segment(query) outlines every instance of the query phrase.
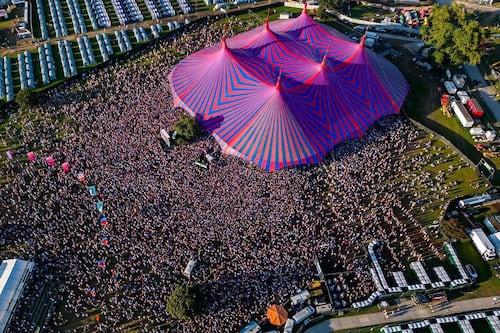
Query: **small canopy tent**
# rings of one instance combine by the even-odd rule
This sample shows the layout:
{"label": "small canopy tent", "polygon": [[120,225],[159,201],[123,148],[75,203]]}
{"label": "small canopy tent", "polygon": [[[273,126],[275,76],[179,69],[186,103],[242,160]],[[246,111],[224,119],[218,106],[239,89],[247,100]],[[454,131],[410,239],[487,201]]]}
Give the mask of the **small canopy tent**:
{"label": "small canopy tent", "polygon": [[285,323],[288,318],[288,313],[284,307],[283,306],[274,304],[268,308],[267,313],[266,311],[266,316],[271,324],[277,326],[281,326]]}

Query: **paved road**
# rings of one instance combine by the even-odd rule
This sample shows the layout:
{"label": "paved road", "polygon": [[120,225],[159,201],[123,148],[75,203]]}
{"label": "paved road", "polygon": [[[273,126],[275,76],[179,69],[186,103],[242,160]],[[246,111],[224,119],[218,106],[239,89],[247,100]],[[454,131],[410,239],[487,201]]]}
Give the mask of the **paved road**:
{"label": "paved road", "polygon": [[495,99],[495,95],[491,93],[486,82],[477,66],[465,65],[464,64],[464,68],[468,76],[472,79],[480,82],[482,87],[478,89],[479,93],[480,93],[481,99],[487,106],[493,116],[497,122],[500,122],[500,103]]}
{"label": "paved road", "polygon": [[361,327],[380,325],[386,323],[390,323],[414,321],[439,316],[444,316],[467,312],[471,312],[496,308],[500,308],[500,301],[497,301],[497,304],[493,305],[493,297],[487,297],[483,298],[477,298],[468,300],[453,302],[441,309],[437,309],[433,313],[428,307],[422,306],[415,307],[407,305],[401,307],[401,312],[397,315],[393,315],[385,320],[385,315],[381,312],[362,315],[335,318],[324,321],[313,327],[306,330],[305,333],[325,333],[334,332],[334,330],[342,330]]}

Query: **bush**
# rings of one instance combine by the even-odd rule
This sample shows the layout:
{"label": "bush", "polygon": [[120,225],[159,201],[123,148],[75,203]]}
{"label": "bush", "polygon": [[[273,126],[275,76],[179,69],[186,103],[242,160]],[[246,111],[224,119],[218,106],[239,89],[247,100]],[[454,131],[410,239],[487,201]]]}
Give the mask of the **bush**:
{"label": "bush", "polygon": [[201,129],[195,118],[185,115],[181,115],[178,121],[174,124],[173,128],[177,133],[177,140],[179,144],[182,144],[190,142],[197,138],[200,133],[201,133]]}
{"label": "bush", "polygon": [[18,92],[15,100],[19,107],[24,110],[34,107],[38,104],[39,98],[37,93],[32,90],[28,89],[25,89]]}
{"label": "bush", "polygon": [[187,319],[192,317],[199,313],[202,304],[201,293],[199,287],[195,285],[178,285],[174,290],[169,298],[167,302],[167,310],[174,318],[181,319]]}

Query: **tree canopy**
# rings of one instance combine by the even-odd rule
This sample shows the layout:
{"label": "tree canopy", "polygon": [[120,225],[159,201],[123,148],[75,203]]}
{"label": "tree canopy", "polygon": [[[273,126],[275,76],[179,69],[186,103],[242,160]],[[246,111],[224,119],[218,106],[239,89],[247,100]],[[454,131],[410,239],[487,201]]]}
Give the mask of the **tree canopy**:
{"label": "tree canopy", "polygon": [[195,118],[185,115],[181,115],[178,120],[174,125],[173,128],[177,133],[178,138],[177,139],[180,144],[184,144],[193,140],[201,133],[201,129]]}
{"label": "tree canopy", "polygon": [[27,109],[33,107],[37,105],[39,100],[38,94],[32,90],[28,89],[25,89],[18,92],[15,99],[16,102],[21,109]]}
{"label": "tree canopy", "polygon": [[169,298],[167,302],[167,310],[174,318],[181,319],[187,319],[192,317],[199,313],[202,303],[201,293],[199,287],[195,285],[185,284],[187,285],[178,285],[174,290]]}
{"label": "tree canopy", "polygon": [[436,48],[433,54],[434,59],[437,63],[442,64],[450,63],[456,65],[460,65],[464,63],[475,65],[480,63],[482,54],[480,43],[485,37],[485,33],[476,20],[467,21],[465,12],[463,7],[456,4],[451,6],[447,5],[444,6],[434,5],[429,20],[429,25],[422,26],[421,29],[423,40]]}

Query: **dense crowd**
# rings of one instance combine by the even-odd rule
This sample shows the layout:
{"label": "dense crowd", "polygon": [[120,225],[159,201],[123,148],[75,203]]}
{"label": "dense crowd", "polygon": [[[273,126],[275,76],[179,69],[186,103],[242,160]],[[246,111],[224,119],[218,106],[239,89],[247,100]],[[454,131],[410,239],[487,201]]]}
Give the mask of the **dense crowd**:
{"label": "dense crowd", "polygon": [[[123,323],[134,321],[145,331],[208,332],[234,331],[262,312],[272,302],[284,303],[292,293],[304,287],[315,271],[313,260],[317,255],[333,272],[348,272],[333,279],[332,289],[340,299],[350,302],[368,297],[374,289],[367,267],[364,243],[375,237],[391,248],[412,252],[416,258],[422,249],[436,251],[407,207],[408,195],[416,181],[424,183],[429,179],[407,178],[399,184],[393,180],[429,162],[420,155],[404,160],[400,154],[414,147],[418,133],[404,117],[392,116],[381,120],[362,138],[339,145],[322,166],[295,168],[269,173],[238,158],[221,156],[225,163],[213,164],[206,170],[192,163],[208,149],[218,149],[214,140],[206,134],[194,143],[165,150],[160,145],[159,130],[170,129],[182,111],[174,108],[166,76],[182,56],[219,42],[222,31],[209,22],[194,25],[157,44],[136,60],[114,64],[48,92],[40,109],[33,111],[39,121],[21,120],[22,131],[18,135],[23,144],[16,153],[21,155],[34,148],[39,156],[52,155],[57,162],[70,162],[72,172],[66,173],[59,168],[48,168],[40,158],[33,163],[13,161],[8,164],[9,182],[0,188],[0,241],[8,251],[37,263],[36,277],[48,274],[61,277],[61,285],[51,301],[61,306],[50,319],[50,326],[56,331],[77,318],[88,318],[90,310],[98,308],[101,318],[98,328],[104,331],[119,332]],[[176,284],[187,281],[182,272],[189,259],[199,259],[191,278],[201,286],[205,302],[204,313],[190,321],[174,321],[166,311],[166,300]],[[30,332],[31,305],[38,292],[28,292],[10,327],[11,332]],[[404,266],[401,253],[395,253],[390,269]],[[96,185],[97,195],[91,197],[86,185]],[[96,209],[97,200],[105,205],[102,214]],[[85,184],[76,178],[82,171],[85,176]],[[100,222],[102,215],[107,216],[107,226]],[[225,32],[230,34],[233,28],[229,24]]]}

